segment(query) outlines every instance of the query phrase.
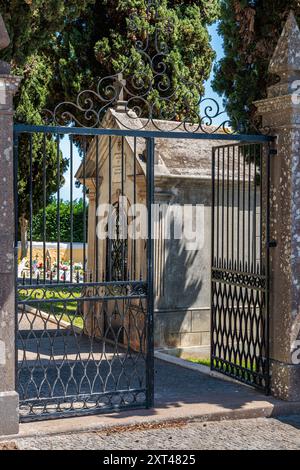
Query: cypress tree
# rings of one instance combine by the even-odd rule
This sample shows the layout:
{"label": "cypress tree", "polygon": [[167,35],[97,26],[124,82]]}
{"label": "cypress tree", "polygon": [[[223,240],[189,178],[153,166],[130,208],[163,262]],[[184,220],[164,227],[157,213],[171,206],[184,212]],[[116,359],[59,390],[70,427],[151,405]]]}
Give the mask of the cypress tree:
{"label": "cypress tree", "polygon": [[237,121],[250,130],[255,130],[259,125],[255,117],[255,108],[253,101],[266,98],[267,87],[275,82],[276,78],[268,74],[268,66],[287,18],[290,10],[293,9],[296,15],[300,20],[300,4],[298,0],[222,0],[219,30],[224,39],[224,47],[225,57],[215,66],[215,78],[213,84],[214,90],[223,95],[226,108],[231,118]]}

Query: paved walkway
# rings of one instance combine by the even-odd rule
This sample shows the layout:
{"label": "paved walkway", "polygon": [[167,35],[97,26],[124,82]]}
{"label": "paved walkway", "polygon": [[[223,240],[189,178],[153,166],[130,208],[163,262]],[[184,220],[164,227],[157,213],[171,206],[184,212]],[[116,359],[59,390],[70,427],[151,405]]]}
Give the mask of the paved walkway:
{"label": "paved walkway", "polygon": [[287,403],[264,395],[248,387],[210,377],[198,372],[156,360],[155,365],[155,409],[140,409],[86,416],[75,417],[68,419],[60,419],[20,424],[20,436],[26,438],[37,436],[41,437],[49,435],[108,430],[116,427],[141,426],[147,425],[152,426],[162,425],[178,422],[186,422],[196,420],[200,422],[242,419],[246,418],[271,417],[292,413],[300,415],[300,403]]}
{"label": "paved walkway", "polygon": [[204,449],[223,450],[235,449],[246,450],[282,450],[286,449],[293,450],[300,450],[300,415],[292,418],[267,419],[265,418],[220,422],[182,424],[182,423],[147,429],[135,427],[122,432],[116,430],[62,435],[41,436],[30,438],[22,438],[15,441],[19,449],[79,450],[83,449],[100,450],[122,450],[126,449],[161,450],[200,450]]}
{"label": "paved walkway", "polygon": [[[24,310],[19,312],[18,357],[18,389],[21,405],[21,413],[25,416],[31,411],[38,414],[47,406],[47,412],[55,411],[59,405],[59,409],[68,410],[87,406],[86,397],[89,397],[88,407],[104,407],[111,403],[111,399],[121,400],[114,391],[119,390],[136,390],[145,389],[146,368],[145,359],[124,347],[88,337],[80,328],[72,327],[66,322],[59,321],[47,314],[33,314]],[[135,397],[137,401],[145,401],[145,394],[143,391]],[[35,400],[38,395],[40,401]]]}
{"label": "paved walkway", "polygon": [[[155,364],[155,408],[149,410],[141,409],[107,414],[100,414],[93,416],[82,416],[70,419],[61,419],[21,424],[21,437],[39,436],[51,434],[97,431],[117,426],[126,426],[163,423],[173,421],[184,421],[196,419],[203,422],[230,419],[237,419],[267,417],[273,417],[291,413],[300,415],[300,403],[288,403],[269,397],[249,387],[239,384],[210,377],[197,371],[188,369],[156,359]],[[31,345],[31,339],[26,345],[26,353],[36,355],[35,345]],[[47,358],[47,343],[43,347]],[[37,375],[36,381],[40,381],[40,375]],[[52,348],[51,355],[56,354]],[[46,337],[45,342],[50,341]],[[61,352],[57,351],[59,357]]]}
{"label": "paved walkway", "polygon": [[[100,341],[91,343],[90,339],[84,335],[78,335],[70,330],[47,321],[39,316],[27,313],[21,315],[20,328],[19,355],[19,391],[21,400],[35,397],[38,389],[41,397],[49,397],[49,388],[54,396],[99,393],[115,390],[117,382],[118,389],[139,388],[145,387],[146,365],[142,358],[138,360],[132,355],[128,356],[121,347],[116,350],[110,345]],[[248,404],[255,406],[257,400],[265,400],[265,396],[246,387],[208,377],[200,373],[158,360],[155,360],[155,403],[162,411],[170,408],[183,409],[185,413],[193,413],[194,408],[199,411],[199,406],[205,404],[201,411],[209,413],[213,407],[214,411],[240,410]],[[26,413],[26,407],[22,407],[23,413]]]}

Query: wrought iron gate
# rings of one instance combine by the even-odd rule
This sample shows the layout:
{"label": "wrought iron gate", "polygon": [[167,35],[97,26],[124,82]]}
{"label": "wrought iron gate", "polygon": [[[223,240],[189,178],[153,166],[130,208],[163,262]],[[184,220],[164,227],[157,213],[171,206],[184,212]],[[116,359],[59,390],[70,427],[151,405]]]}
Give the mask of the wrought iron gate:
{"label": "wrought iron gate", "polygon": [[[99,235],[98,228],[104,214],[98,211],[101,204],[114,205],[117,197],[127,195],[131,203],[138,202],[137,177],[144,177],[149,234],[151,230],[151,205],[153,201],[153,180],[154,150],[153,139],[139,137],[139,142],[132,132],[129,140],[125,131],[63,127],[33,127],[15,125],[15,155],[16,263],[17,267],[16,298],[18,355],[17,360],[17,385],[20,398],[21,421],[44,419],[96,413],[120,408],[151,407],[153,402],[153,313],[152,272],[152,240],[148,235],[147,240],[132,239],[125,255],[120,251],[118,277],[111,275],[113,252],[104,252],[112,246]],[[148,155],[144,175],[138,161],[138,149]],[[27,245],[25,258],[19,242],[20,238]],[[24,228],[21,236],[21,224],[25,224],[28,240],[24,240]],[[64,181],[68,188],[68,194],[61,194]],[[62,224],[67,211],[68,227]],[[81,191],[81,203],[75,201]],[[47,210],[50,201],[53,212]],[[42,173],[42,179],[36,177]],[[78,215],[78,203],[81,208]]]}
{"label": "wrought iron gate", "polygon": [[222,146],[213,149],[212,164],[212,288],[211,296],[212,302],[211,331],[211,368],[267,392],[269,387],[269,329],[268,306],[269,250],[270,246],[269,233],[269,198],[270,148],[265,144],[252,143]]}

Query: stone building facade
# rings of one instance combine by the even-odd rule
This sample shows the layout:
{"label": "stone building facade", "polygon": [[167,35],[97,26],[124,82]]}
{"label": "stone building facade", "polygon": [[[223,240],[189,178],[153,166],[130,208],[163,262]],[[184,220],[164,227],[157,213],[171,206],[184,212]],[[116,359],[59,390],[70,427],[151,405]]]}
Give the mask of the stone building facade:
{"label": "stone building facade", "polygon": [[[157,349],[173,349],[198,348],[198,354],[209,357],[210,347],[211,257],[212,151],[214,146],[223,143],[212,139],[193,140],[160,138],[156,140],[155,155],[155,192],[156,214],[154,222],[154,287],[155,291],[154,308],[154,342]],[[96,265],[104,281],[107,270],[107,240],[96,240],[96,205],[109,203],[116,204],[121,193],[126,196],[129,208],[134,200],[139,204],[146,204],[146,160],[144,139],[128,137],[114,137],[103,136],[91,144],[84,163],[77,171],[76,178],[89,188],[88,257],[87,263],[90,276],[95,277]],[[104,119],[103,127],[118,129],[141,128],[155,131],[155,124],[126,114],[125,103],[120,102],[117,109],[109,109]],[[137,240],[135,266],[133,260],[133,243],[128,240],[127,253],[127,262],[128,278],[134,279],[146,276],[146,247],[145,240]],[[187,206],[191,209],[189,222],[197,234],[197,240],[189,240],[184,236],[178,240],[173,235],[182,224],[182,209]],[[166,131],[174,129],[175,122],[159,121],[159,129]],[[124,152],[124,180],[122,185],[121,153]],[[134,194],[134,170],[136,174],[136,194]],[[165,235],[169,228],[171,235],[170,239],[166,239]],[[183,125],[176,130],[183,131]],[[99,169],[96,179],[96,165]],[[117,331],[119,327],[118,321],[115,326]],[[111,152],[111,164],[108,160]],[[98,154],[98,166],[95,162]],[[108,186],[111,178],[111,190]]]}

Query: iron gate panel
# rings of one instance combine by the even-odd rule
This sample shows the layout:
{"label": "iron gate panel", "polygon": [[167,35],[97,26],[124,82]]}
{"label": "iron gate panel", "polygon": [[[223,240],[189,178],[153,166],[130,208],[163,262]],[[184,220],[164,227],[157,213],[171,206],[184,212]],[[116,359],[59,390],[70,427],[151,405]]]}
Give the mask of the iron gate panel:
{"label": "iron gate panel", "polygon": [[[98,222],[102,219],[97,209],[101,202],[114,204],[114,195],[129,195],[133,203],[138,202],[137,187],[137,176],[140,172],[137,161],[137,148],[142,145],[147,155],[147,169],[145,180],[149,232],[151,228],[151,205],[153,201],[153,182],[154,146],[151,139],[131,137],[134,151],[132,156],[125,152],[126,135],[115,136],[102,130],[82,129],[76,134],[75,129],[20,126],[15,132],[16,256],[16,298],[18,355],[17,360],[17,385],[20,398],[20,421],[55,418],[93,413],[122,408],[151,407],[153,403],[153,348],[152,239],[143,240],[144,252],[137,258],[139,240],[132,240],[122,264],[127,267],[118,272],[118,279],[108,276],[109,269],[105,265],[112,257],[112,253],[105,253],[112,245],[98,239]],[[63,177],[69,188],[69,200],[68,215],[70,223],[67,234],[63,234],[61,200]],[[28,259],[20,256],[20,220],[22,211],[27,216],[28,245]],[[82,193],[81,251],[78,256],[78,226],[80,221],[75,211],[75,179]],[[47,212],[50,193],[55,193],[55,215]],[[115,148],[121,149],[117,171],[118,176],[114,178]],[[40,249],[38,253],[34,241],[36,224],[40,223],[39,241]],[[125,165],[129,165],[132,170],[130,181],[125,179]],[[41,165],[43,178],[36,179],[37,165]],[[105,164],[107,168],[106,179],[102,174]],[[56,181],[53,188],[53,173]]]}
{"label": "iron gate panel", "polygon": [[[18,262],[16,305],[19,349],[17,376],[22,421],[90,414],[119,408],[151,407],[154,402],[153,273],[152,206],[154,199],[154,158],[155,138],[177,138],[240,142],[247,138],[252,144],[225,145],[214,149],[213,155],[212,298],[212,368],[261,388],[268,389],[268,210],[269,186],[263,186],[262,172],[269,173],[269,153],[263,158],[264,143],[273,141],[271,137],[180,132],[172,131],[128,130],[16,125],[15,129],[16,259],[19,255],[19,235],[18,195],[24,197],[28,218],[28,267],[24,266],[22,274]],[[95,242],[96,233],[88,230],[90,217],[97,223],[99,215],[87,200],[101,200],[103,180],[106,188],[106,201],[113,206],[114,143],[119,142],[120,166],[117,180],[119,195],[125,195],[125,169],[128,159],[125,149],[128,138],[134,151],[132,165],[126,183],[131,185],[131,203],[138,202],[137,182],[142,173],[138,163],[140,158],[147,168],[145,179],[148,216],[148,241],[143,243],[144,260],[138,259],[137,242],[103,240],[106,252]],[[64,241],[69,241],[69,268],[66,273],[64,265],[58,262],[55,270],[49,269],[52,253],[48,253],[48,217],[46,210],[50,191],[47,173],[54,172],[57,181],[56,202],[61,198],[61,176],[67,177],[70,184],[70,226],[68,240],[61,238],[61,213],[59,204],[51,222],[56,228],[54,255],[61,262]],[[80,143],[82,163],[75,176],[82,188],[83,227],[82,232],[82,262],[80,273],[74,263],[76,246],[74,240],[76,225],[74,210],[75,148]],[[42,270],[34,264],[33,225],[37,202],[41,222]],[[107,177],[102,179],[99,144],[106,138],[104,155],[107,165]],[[114,245],[118,247],[118,277],[113,274]],[[93,146],[96,157],[92,166],[87,157]],[[42,165],[42,180],[36,180],[36,165]],[[94,243],[94,256],[88,260],[88,245]],[[94,171],[94,197],[91,190],[91,171]],[[252,222],[248,222],[253,206],[257,213]],[[49,156],[53,155],[53,146],[57,156],[53,164]],[[239,208],[229,215],[230,204]],[[34,154],[38,145],[38,159]],[[247,229],[250,235],[246,240]],[[247,212],[247,203],[251,210]]]}
{"label": "iron gate panel", "polygon": [[269,328],[268,305],[269,227],[269,187],[270,155],[269,146],[261,143],[248,143],[217,147],[213,149],[212,164],[212,238],[211,347],[211,368],[224,374],[268,392],[269,386]]}

